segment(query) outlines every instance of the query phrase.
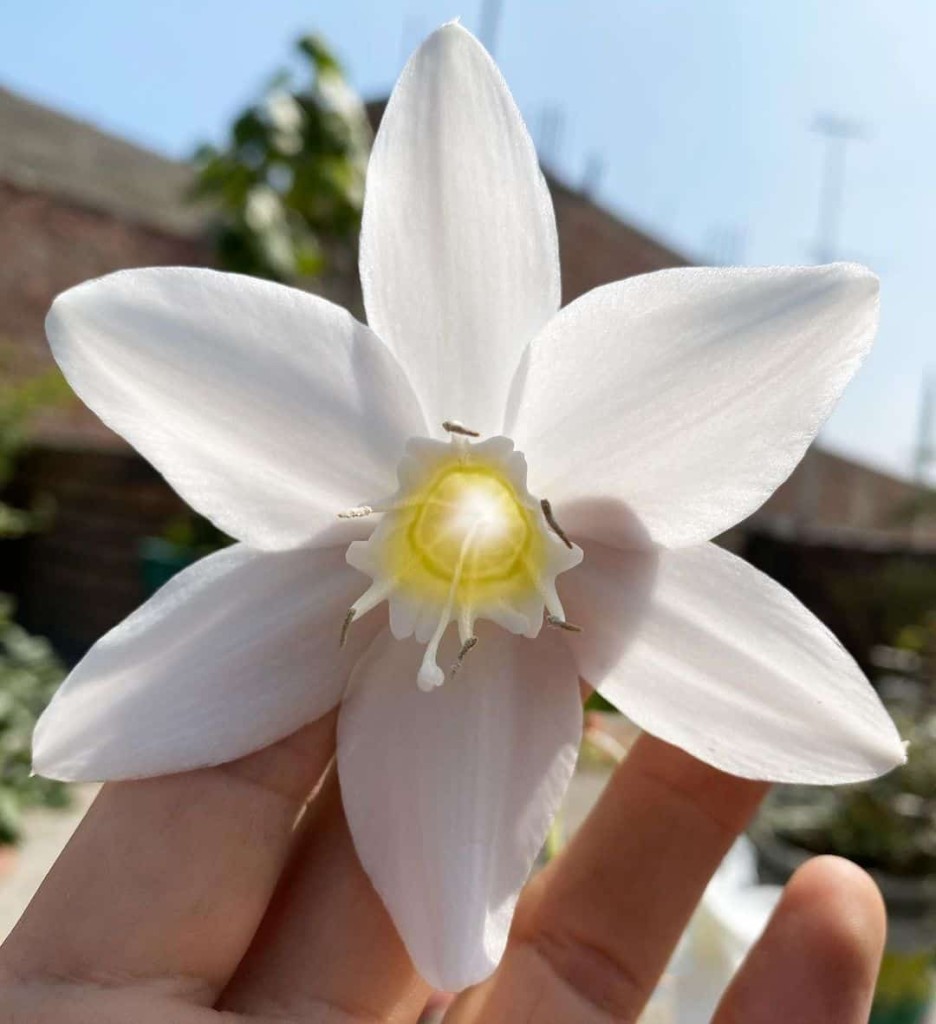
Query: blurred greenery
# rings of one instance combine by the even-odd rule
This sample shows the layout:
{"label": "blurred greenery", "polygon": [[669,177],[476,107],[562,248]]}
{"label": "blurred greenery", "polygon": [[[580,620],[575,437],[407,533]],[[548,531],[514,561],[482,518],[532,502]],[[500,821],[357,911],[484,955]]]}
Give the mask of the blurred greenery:
{"label": "blurred greenery", "polygon": [[[28,441],[28,427],[34,416],[43,409],[61,404],[70,397],[71,392],[59,371],[55,369],[21,378],[12,371],[13,347],[0,343],[0,493],[11,482],[17,461]],[[50,501],[39,498],[29,510],[16,508],[0,500],[0,538],[15,538],[35,529],[41,529],[47,522],[51,512]]]}
{"label": "blurred greenery", "polygon": [[142,579],[146,595],[152,595],[175,575],[196,561],[232,543],[232,539],[201,515],[190,509],[168,521],[160,535],[143,538],[139,550]]}
{"label": "blurred greenery", "polygon": [[885,776],[856,785],[835,787],[778,787],[767,801],[760,820],[780,839],[814,853],[833,853],[853,860],[862,866],[900,877],[919,878],[936,876],[936,605],[932,566],[901,561],[884,578],[885,592],[895,599],[890,622],[892,647],[882,649],[889,670],[876,681],[907,749],[907,762]]}
{"label": "blurred greenery", "polygon": [[69,800],[68,788],[60,783],[31,775],[31,742],[34,724],[64,676],[64,670],[47,641],[31,635],[13,621],[13,601],[0,594],[0,845],[15,843],[20,839],[22,811],[37,806],[66,807]]}
{"label": "blurred greenery", "polygon": [[174,547],[190,553],[193,561],[212,553],[232,543],[232,539],[204,517],[193,512],[180,515],[169,521],[162,534],[162,539]]}
{"label": "blurred greenery", "polygon": [[234,121],[225,146],[202,145],[194,156],[198,173],[194,197],[211,202],[219,216],[216,238],[219,261],[225,269],[294,284],[323,272],[330,245],[353,244],[360,224],[366,164],[372,135],[363,104],[348,84],[339,63],[321,39],[307,35],[296,44],[304,81],[296,85],[290,72],[280,72],[258,102],[247,107]]}
{"label": "blurred greenery", "polygon": [[919,878],[936,874],[936,708],[931,705],[914,710],[902,705],[888,706],[902,739],[909,741],[907,764],[880,778],[854,785],[835,787],[779,787],[765,806],[762,819],[779,838],[815,854],[835,854],[851,859],[862,866],[896,876]]}
{"label": "blurred greenery", "polygon": [[[63,784],[31,776],[31,744],[34,725],[65,673],[48,642],[28,633],[13,621],[14,601],[0,593],[0,845],[15,843],[20,839],[22,811],[31,806],[62,807],[68,804],[68,790]],[[11,482],[17,461],[27,444],[29,423],[43,409],[60,404],[71,396],[67,385],[57,369],[24,377],[13,372],[14,348],[0,344],[0,491]],[[51,516],[51,502],[38,499],[28,511],[0,501],[0,539],[12,539],[44,527]]]}
{"label": "blurred greenery", "polygon": [[918,659],[917,673],[932,694],[936,691],[936,606],[923,614],[921,621],[904,626],[897,634],[896,645],[901,650],[909,652]]}

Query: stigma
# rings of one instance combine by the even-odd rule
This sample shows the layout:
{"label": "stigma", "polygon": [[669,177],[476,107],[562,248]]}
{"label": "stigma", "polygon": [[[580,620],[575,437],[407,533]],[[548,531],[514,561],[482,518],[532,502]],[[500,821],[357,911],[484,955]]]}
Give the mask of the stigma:
{"label": "stigma", "polygon": [[[397,640],[412,636],[426,647],[416,681],[422,690],[431,690],[455,674],[476,644],[475,623],[484,618],[513,633],[534,639],[545,624],[573,630],[578,628],[567,622],[556,589],[556,577],[580,563],[584,554],[559,527],[548,501],[535,498],[527,491],[527,463],[510,439],[498,436],[474,443],[475,433],[454,420],[444,423],[450,441],[410,438],[397,471],[399,490],[385,500],[340,512],[342,518],[381,517],[369,539],[352,543],[347,552],[347,563],[370,578],[372,582],[348,611],[341,628],[342,644],[353,622],[386,600],[391,632]],[[445,670],[438,663],[438,650],[445,632],[455,622],[461,645],[456,662]]]}

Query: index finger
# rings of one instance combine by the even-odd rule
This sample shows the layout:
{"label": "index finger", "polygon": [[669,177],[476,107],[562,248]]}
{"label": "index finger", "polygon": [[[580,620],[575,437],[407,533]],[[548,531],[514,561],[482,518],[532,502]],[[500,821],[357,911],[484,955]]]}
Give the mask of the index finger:
{"label": "index finger", "polygon": [[590,816],[564,852],[533,880],[519,903],[507,955],[491,981],[463,999],[447,1019],[454,1024],[520,1019],[542,1024],[574,1019],[581,1022],[636,1021],[712,874],[767,790],[767,785],[730,776],[649,735],[643,735],[619,767]]}

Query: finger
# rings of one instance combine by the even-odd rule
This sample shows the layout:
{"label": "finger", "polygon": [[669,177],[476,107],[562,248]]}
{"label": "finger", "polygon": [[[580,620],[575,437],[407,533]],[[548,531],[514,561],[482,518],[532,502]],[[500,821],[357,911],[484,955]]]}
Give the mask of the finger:
{"label": "finger", "polygon": [[20,978],[63,977],[117,984],[156,979],[176,987],[179,995],[211,1004],[243,954],[261,919],[288,854],[297,814],[334,752],[334,713],[310,725],[280,743],[228,765],[171,776],[106,786],[0,952],[0,965]]}
{"label": "finger", "polygon": [[534,879],[521,899],[505,959],[491,981],[461,999],[446,1021],[457,1024],[479,1021],[490,1024],[521,1019],[536,1024],[558,1024],[573,1019],[581,1023],[637,1020],[707,882],[768,787],[722,773],[647,735],[639,738],[627,760],[619,766],[593,812],[565,851]]}
{"label": "finger", "polygon": [[886,918],[880,894],[868,875],[856,866],[838,858],[822,857],[805,864],[792,878],[771,921],[724,995],[713,1024],[863,1024],[867,1022],[885,938]]}
{"label": "finger", "polygon": [[357,859],[341,806],[336,774],[331,772],[315,802],[292,861],[284,875],[254,942],[219,1004],[221,1008],[259,1017],[275,1014],[286,1019],[328,1019],[412,1021],[417,1018],[430,991],[417,974],[384,907]]}

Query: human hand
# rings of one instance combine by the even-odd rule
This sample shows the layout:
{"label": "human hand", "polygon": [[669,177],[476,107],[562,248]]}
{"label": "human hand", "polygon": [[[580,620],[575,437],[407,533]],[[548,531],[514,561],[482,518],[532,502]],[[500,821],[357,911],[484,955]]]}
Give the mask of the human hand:
{"label": "human hand", "polygon": [[[417,1020],[428,995],[355,855],[343,817],[335,774],[327,769],[334,747],[334,718],[330,715],[269,749],[216,769],[106,786],[0,953],[0,1023],[9,1024],[402,1024]],[[507,954],[493,978],[458,997],[446,1018],[449,1024],[604,1024],[637,1020],[711,874],[765,793],[765,786],[727,776],[646,735],[622,764],[584,827],[563,853],[529,883],[520,901]],[[878,892],[864,873],[844,861],[821,857],[801,869],[790,883],[771,923],[729,989],[715,1018],[716,1024],[862,1024],[866,1021],[884,937],[884,912]],[[318,788],[298,827],[293,826],[310,793]]]}

